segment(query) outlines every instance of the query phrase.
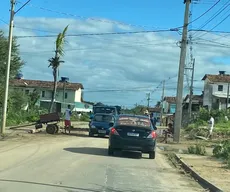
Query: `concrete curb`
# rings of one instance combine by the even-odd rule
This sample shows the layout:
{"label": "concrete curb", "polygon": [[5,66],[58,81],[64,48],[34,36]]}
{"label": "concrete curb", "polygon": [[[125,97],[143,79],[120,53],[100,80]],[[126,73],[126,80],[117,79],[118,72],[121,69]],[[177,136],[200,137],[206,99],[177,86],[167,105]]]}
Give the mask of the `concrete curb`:
{"label": "concrete curb", "polygon": [[197,173],[188,165],[176,154],[174,152],[176,160],[180,163],[182,167],[185,171],[190,173],[192,177],[200,183],[200,185],[206,189],[207,189],[211,192],[223,192],[223,190],[212,184],[207,180],[202,177]]}

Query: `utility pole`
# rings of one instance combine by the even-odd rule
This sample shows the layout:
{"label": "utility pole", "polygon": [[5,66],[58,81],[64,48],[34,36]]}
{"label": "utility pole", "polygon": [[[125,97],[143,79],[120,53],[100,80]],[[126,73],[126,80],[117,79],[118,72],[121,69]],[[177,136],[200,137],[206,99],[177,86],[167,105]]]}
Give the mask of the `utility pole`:
{"label": "utility pole", "polygon": [[228,109],[229,99],[229,93],[230,89],[229,91],[230,87],[230,83],[228,83],[227,94],[226,108],[226,111]]}
{"label": "utility pole", "polygon": [[13,36],[14,18],[15,14],[19,12],[24,6],[28,4],[31,0],[29,0],[24,4],[16,11],[14,11],[15,6],[16,2],[15,0],[10,0],[11,5],[10,14],[9,32],[8,43],[8,55],[6,69],[5,86],[4,99],[3,106],[1,128],[0,134],[6,133],[5,132],[6,119],[7,113],[8,96],[9,88],[9,82],[10,70],[11,58],[12,46]]}
{"label": "utility pole", "polygon": [[195,57],[193,60],[192,67],[192,72],[191,83],[190,88],[189,103],[188,111],[189,115],[189,120],[191,120],[192,114],[192,102],[193,92],[193,88],[194,74],[195,61]]}
{"label": "utility pole", "polygon": [[186,57],[187,40],[188,28],[189,16],[189,12],[191,0],[184,0],[185,8],[184,19],[183,32],[182,36],[181,45],[180,59],[178,75],[177,91],[176,102],[176,109],[174,129],[174,140],[175,142],[179,142],[180,140],[180,131],[182,123],[182,110],[183,92],[184,74],[185,63]]}
{"label": "utility pole", "polygon": [[147,93],[147,107],[149,113],[150,98],[150,93]]}
{"label": "utility pole", "polygon": [[4,100],[3,105],[2,120],[1,133],[3,134],[5,131],[6,119],[7,111],[8,91],[9,93],[9,79],[10,71],[11,57],[12,47],[13,33],[14,17],[15,13],[14,10],[15,4],[15,0],[11,0],[10,20],[9,29],[8,46],[8,58],[6,68],[5,86]]}
{"label": "utility pole", "polygon": [[163,112],[164,112],[163,109],[164,93],[165,91],[165,81],[164,79],[162,83],[163,85],[162,91],[161,104],[161,111],[160,122],[161,127],[162,126]]}

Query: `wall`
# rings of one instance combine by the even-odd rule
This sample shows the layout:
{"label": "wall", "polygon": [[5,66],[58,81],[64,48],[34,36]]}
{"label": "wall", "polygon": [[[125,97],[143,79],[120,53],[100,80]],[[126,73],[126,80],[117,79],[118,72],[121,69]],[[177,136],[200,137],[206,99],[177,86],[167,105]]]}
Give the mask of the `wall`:
{"label": "wall", "polygon": [[[220,83],[210,84],[210,82],[207,78],[204,82],[204,91],[203,102],[203,106],[204,106],[208,105],[209,109],[213,107],[214,104],[216,109],[216,99],[212,96],[213,94],[225,97],[227,97],[227,95],[228,83]],[[218,91],[218,85],[223,85],[223,91]],[[225,105],[225,108],[223,103],[223,106],[221,103],[221,109],[225,109],[226,107]],[[222,101],[222,102],[226,103],[226,100],[225,102],[223,98]]]}
{"label": "wall", "polygon": [[169,113],[172,114],[176,112],[176,104],[171,103],[170,106]]}
{"label": "wall", "polygon": [[82,93],[82,89],[80,87],[79,89],[75,91],[75,96],[74,101],[77,102],[81,102]]}
{"label": "wall", "polygon": [[212,92],[213,86],[208,79],[205,79],[204,82],[204,89],[203,102],[203,106],[208,106],[209,108],[210,109],[212,105]]}
{"label": "wall", "polygon": [[168,113],[169,107],[169,103],[167,101],[163,101],[163,111],[164,113]]}
{"label": "wall", "polygon": [[[226,83],[215,83],[213,86],[213,94],[216,94],[227,95],[228,84]],[[223,85],[223,91],[218,91],[218,85]]]}
{"label": "wall", "polygon": [[[74,90],[65,90],[66,95],[67,93],[67,98],[65,98],[65,102],[68,103],[74,103],[76,100],[80,102],[81,100],[81,90],[76,91]],[[40,100],[51,100],[52,96],[52,89],[38,88],[35,89],[40,93]],[[63,102],[63,89],[59,89],[57,90],[56,101]],[[21,87],[17,88],[13,87],[15,88],[11,88],[11,90],[13,89],[17,89],[21,90],[25,92],[28,91],[29,93],[33,92],[35,88]],[[43,96],[42,97],[42,92],[45,91],[45,95]],[[74,94],[77,93],[77,95]]]}

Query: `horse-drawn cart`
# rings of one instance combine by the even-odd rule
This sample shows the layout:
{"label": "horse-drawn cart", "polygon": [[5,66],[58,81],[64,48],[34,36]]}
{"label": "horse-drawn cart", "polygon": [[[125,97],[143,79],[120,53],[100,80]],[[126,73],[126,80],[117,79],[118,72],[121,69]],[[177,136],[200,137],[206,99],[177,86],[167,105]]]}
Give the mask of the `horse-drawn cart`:
{"label": "horse-drawn cart", "polygon": [[58,133],[59,129],[58,123],[60,122],[60,117],[58,113],[48,113],[50,114],[46,114],[40,115],[40,119],[37,122],[35,126],[36,129],[39,129],[43,127],[43,124],[47,125],[46,126],[46,132],[49,134],[53,134]]}

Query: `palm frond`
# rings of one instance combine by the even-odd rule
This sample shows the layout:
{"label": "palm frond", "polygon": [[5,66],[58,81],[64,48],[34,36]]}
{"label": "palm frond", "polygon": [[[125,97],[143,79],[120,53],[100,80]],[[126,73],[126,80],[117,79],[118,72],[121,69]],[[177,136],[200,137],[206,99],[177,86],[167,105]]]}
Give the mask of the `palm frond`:
{"label": "palm frond", "polygon": [[63,32],[59,33],[56,40],[56,53],[60,55],[61,56],[65,55],[64,54],[64,44],[66,43],[66,39],[65,39],[68,28],[68,24],[64,29]]}
{"label": "palm frond", "polygon": [[49,64],[48,68],[49,67],[52,67],[52,69],[56,69],[59,68],[60,64],[65,62],[59,59],[61,58],[58,56],[57,57],[53,57],[48,60]]}

